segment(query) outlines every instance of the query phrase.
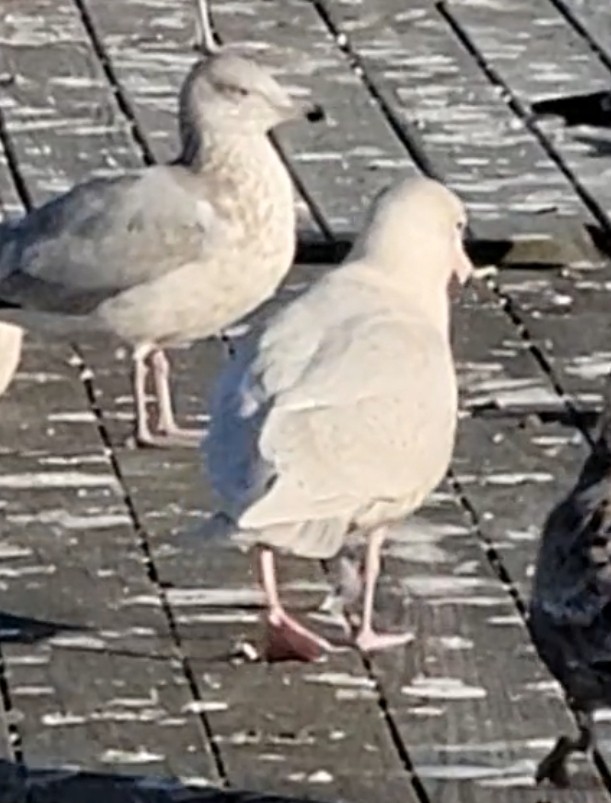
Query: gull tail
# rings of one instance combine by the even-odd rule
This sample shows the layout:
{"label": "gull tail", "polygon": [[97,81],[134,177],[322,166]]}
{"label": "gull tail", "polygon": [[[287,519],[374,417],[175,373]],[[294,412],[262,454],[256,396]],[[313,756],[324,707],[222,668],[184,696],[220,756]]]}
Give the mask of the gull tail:
{"label": "gull tail", "polygon": [[567,126],[584,125],[589,125],[601,127],[611,127],[611,90],[585,94],[552,98],[536,102],[531,105],[532,113],[538,116],[557,116],[562,118]]}

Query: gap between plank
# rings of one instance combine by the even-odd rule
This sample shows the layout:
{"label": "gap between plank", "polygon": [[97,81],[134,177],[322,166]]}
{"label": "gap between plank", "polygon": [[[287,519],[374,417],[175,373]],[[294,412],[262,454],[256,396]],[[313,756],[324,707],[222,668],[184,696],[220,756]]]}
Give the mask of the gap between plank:
{"label": "gap between plank", "polygon": [[312,0],[312,4],[326,28],[333,38],[338,48],[345,56],[351,69],[364,85],[394,133],[407,151],[418,168],[429,177],[441,180],[440,176],[422,144],[414,126],[407,121],[401,119],[392,106],[387,100],[375,81],[368,73],[363,61],[346,34],[336,23],[325,0]]}
{"label": "gap between plank", "polygon": [[445,0],[440,0],[434,4],[437,12],[448,25],[455,37],[481,70],[491,85],[501,90],[501,99],[537,140],[548,156],[555,164],[572,186],[579,197],[606,234],[611,236],[611,221],[603,208],[588,191],[554,146],[535,120],[533,115],[520,100],[500,74],[488,61],[478,48],[468,33],[451,11]]}
{"label": "gap between plank", "polygon": [[[569,181],[591,213],[606,232],[611,232],[611,222],[603,209],[584,187],[534,120],[532,116],[502,77],[488,62],[464,28],[450,10],[445,0],[439,0],[435,5],[436,10],[446,22],[458,40],[473,59],[492,85],[502,90],[502,98],[510,109],[537,139],[550,157]],[[511,296],[502,292],[498,286],[493,285],[493,289],[506,313],[513,321],[521,338],[525,341],[570,414],[573,424],[592,449],[593,443],[592,437],[583,424],[578,411],[564,390],[543,350],[534,344]],[[500,569],[511,580],[496,549],[481,529],[478,514],[455,477],[451,476],[465,512],[478,530],[481,539],[492,552],[491,563],[494,570]],[[593,753],[594,763],[606,792],[611,793],[611,772],[605,760],[595,747]],[[510,592],[518,610],[523,617],[526,613],[518,591],[512,583]],[[559,8],[563,0],[549,0]],[[567,705],[568,713],[575,719],[574,714]]]}
{"label": "gap between plank", "polygon": [[[182,647],[182,641],[168,597],[162,585],[151,548],[148,534],[142,524],[134,502],[122,472],[119,460],[115,452],[98,403],[92,373],[87,367],[78,346],[71,344],[79,370],[79,377],[83,385],[88,403],[95,417],[98,433],[102,442],[103,450],[121,490],[123,502],[129,515],[149,580],[155,588],[174,648],[192,697],[196,702],[201,700],[198,683],[188,657]],[[6,157],[8,169],[19,198],[25,210],[29,213],[33,207],[32,198],[21,170],[3,115],[0,109],[0,141]],[[202,745],[211,758],[220,784],[226,788],[230,785],[225,765],[209,719],[204,711],[198,711],[197,717]],[[11,711],[13,706],[2,654],[0,649],[0,705],[7,711]],[[16,724],[9,722],[8,726],[11,745],[16,762],[23,763],[22,739]]]}
{"label": "gap between plank", "polygon": [[[510,88],[489,64],[448,10],[444,2],[437,2],[435,8],[449,25],[452,31],[492,84],[503,91],[502,99],[537,139],[546,153],[568,180],[586,207],[604,231],[611,234],[611,222],[602,208],[581,183],[534,121]],[[351,66],[383,113],[393,131],[422,172],[432,178],[443,179],[426,152],[413,125],[400,120],[367,70],[366,66],[345,32],[335,22],[325,0],[311,0],[323,22],[335,39],[338,47],[349,60]],[[543,349],[534,342],[515,301],[493,281],[488,279],[485,284],[495,297],[501,310],[509,319],[516,332],[564,405],[571,422],[592,448],[593,442],[590,433],[584,426],[577,407],[564,389]],[[482,527],[481,520],[467,493],[451,467],[447,476],[457,503],[465,515],[492,570],[510,597],[527,630],[527,606],[493,542]],[[386,703],[383,688],[371,662],[367,660],[365,667],[376,684],[383,714],[400,757],[403,744]],[[595,765],[607,790],[611,792],[611,774],[600,754],[594,752]],[[419,778],[415,776],[410,762],[406,767],[410,777],[421,785]]]}
{"label": "gap between plank", "polygon": [[[154,557],[149,535],[141,520],[122,470],[121,465],[105,423],[103,411],[97,399],[93,372],[87,365],[82,354],[76,345],[72,346],[76,358],[73,362],[78,371],[79,377],[84,387],[88,403],[95,417],[97,429],[104,448],[104,454],[119,485],[123,501],[134,530],[148,578],[155,589],[166,621],[176,657],[180,663],[193,700],[198,702],[202,701],[198,683],[188,655],[183,648],[182,638],[166,591],[160,577]],[[199,705],[197,719],[203,744],[211,758],[221,786],[226,788],[231,785],[219,745],[208,717]]]}
{"label": "gap between plank", "polygon": [[155,164],[156,160],[143,129],[139,122],[134,108],[127,94],[124,90],[115,72],[114,67],[102,40],[98,35],[90,12],[86,0],[73,0],[86,32],[89,37],[95,55],[103,71],[120,110],[129,125],[129,132],[136,146],[145,165],[150,166]]}
{"label": "gap between plank", "polygon": [[548,0],[551,4],[565,19],[574,30],[589,46],[592,51],[606,68],[611,72],[611,57],[602,45],[601,46],[586,26],[573,11],[569,8],[564,0]]}
{"label": "gap between plank", "polygon": [[[130,133],[145,165],[153,165],[157,162],[145,132],[139,122],[133,105],[116,72],[102,37],[98,33],[87,0],[72,0],[79,14],[97,59],[106,77],[112,92],[116,99],[118,107],[128,123]],[[276,136],[271,131],[269,137],[280,158],[289,173],[298,193],[305,202],[311,216],[326,242],[334,243],[334,236],[322,212],[300,178]],[[222,40],[211,19],[217,40],[222,44]]]}

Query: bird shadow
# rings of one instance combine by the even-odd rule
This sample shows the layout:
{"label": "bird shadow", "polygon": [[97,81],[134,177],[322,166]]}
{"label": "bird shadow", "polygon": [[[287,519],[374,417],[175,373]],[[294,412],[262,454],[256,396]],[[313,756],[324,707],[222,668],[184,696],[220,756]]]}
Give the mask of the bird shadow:
{"label": "bird shadow", "polygon": [[508,421],[513,420],[520,424],[524,424],[529,420],[536,419],[540,425],[555,424],[572,429],[576,428],[593,438],[599,423],[600,409],[592,407],[569,408],[563,405],[553,409],[535,406],[507,408],[500,409],[494,402],[480,404],[469,407],[469,415],[474,418],[486,418],[504,420]]}
{"label": "bird shadow", "polygon": [[573,134],[572,138],[576,141],[586,145],[591,149],[588,155],[594,158],[605,158],[611,156],[611,139],[609,136],[605,137],[598,136],[594,134],[582,133],[577,134]]}
{"label": "bird shadow", "polygon": [[[338,265],[344,260],[350,251],[356,238],[356,232],[345,232],[339,235],[331,241],[325,240],[303,229],[299,234],[295,261],[299,264],[308,265]],[[512,249],[514,245],[511,239],[503,238],[492,239],[474,238],[465,244],[470,257],[476,265],[483,265],[502,262]]]}
{"label": "bird shadow", "polygon": [[[566,260],[559,252],[559,245],[567,241],[566,232],[552,236],[538,236],[536,232],[532,232],[532,241],[537,244],[528,246],[528,238],[518,237],[504,237],[488,238],[469,236],[465,243],[466,250],[475,267],[495,265],[501,268],[510,268],[518,270],[561,268],[566,264]],[[295,262],[299,265],[331,268],[340,264],[348,255],[356,238],[356,232],[343,232],[330,242],[306,230],[301,230],[299,234]],[[601,232],[599,227],[583,223],[583,227],[590,236],[593,246],[605,255],[609,255],[609,236]]]}
{"label": "bird shadow", "polygon": [[90,628],[84,626],[38,619],[22,616],[0,611],[0,644],[31,644],[51,638],[61,633],[83,633],[90,632]]}
{"label": "bird shadow", "polygon": [[186,785],[174,779],[155,776],[136,776],[90,772],[78,769],[54,769],[32,768],[0,759],[0,802],[5,803],[98,803],[298,803],[306,799],[240,790],[229,790],[212,787]]}

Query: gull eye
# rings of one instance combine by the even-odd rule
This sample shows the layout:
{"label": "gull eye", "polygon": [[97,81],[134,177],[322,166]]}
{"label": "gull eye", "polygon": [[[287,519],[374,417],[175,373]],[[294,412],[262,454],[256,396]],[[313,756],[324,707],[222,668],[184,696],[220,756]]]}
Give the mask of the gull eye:
{"label": "gull eye", "polygon": [[220,88],[223,93],[231,97],[236,98],[246,97],[250,94],[250,90],[242,86],[237,85],[233,84],[228,84],[224,83]]}

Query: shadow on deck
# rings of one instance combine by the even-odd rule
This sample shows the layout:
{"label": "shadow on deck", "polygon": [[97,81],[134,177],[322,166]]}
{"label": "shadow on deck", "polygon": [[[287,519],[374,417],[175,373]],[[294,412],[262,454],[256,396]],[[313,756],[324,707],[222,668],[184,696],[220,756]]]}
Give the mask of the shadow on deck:
{"label": "shadow on deck", "polygon": [[189,786],[172,779],[151,776],[143,777],[96,773],[67,769],[32,769],[5,761],[0,761],[0,803],[155,803],[241,803],[299,803],[300,799],[254,792]]}

